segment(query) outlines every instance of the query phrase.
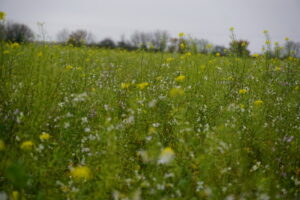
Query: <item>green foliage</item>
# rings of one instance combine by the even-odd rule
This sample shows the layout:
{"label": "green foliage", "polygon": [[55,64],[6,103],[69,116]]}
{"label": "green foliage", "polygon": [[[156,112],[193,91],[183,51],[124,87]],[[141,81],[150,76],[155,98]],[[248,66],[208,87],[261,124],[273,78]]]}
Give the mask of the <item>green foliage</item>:
{"label": "green foliage", "polygon": [[230,47],[229,49],[232,54],[239,57],[245,56],[249,56],[250,55],[250,51],[247,49],[249,44],[249,42],[244,40],[234,40],[230,42]]}
{"label": "green foliage", "polygon": [[10,196],[21,196],[25,199],[184,199],[295,199],[299,198],[300,164],[299,154],[300,82],[300,60],[296,58],[281,59],[269,59],[264,56],[259,56],[255,58],[219,57],[212,55],[194,54],[185,49],[184,54],[99,49],[93,48],[34,44],[20,45],[15,44],[2,44],[0,55],[0,141],[0,191]]}

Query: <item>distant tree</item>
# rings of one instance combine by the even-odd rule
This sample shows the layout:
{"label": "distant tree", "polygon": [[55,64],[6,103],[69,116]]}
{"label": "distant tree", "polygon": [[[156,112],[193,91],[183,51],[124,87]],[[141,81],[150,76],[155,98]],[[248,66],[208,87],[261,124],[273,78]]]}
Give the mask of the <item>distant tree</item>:
{"label": "distant tree", "polygon": [[108,48],[112,49],[116,47],[115,43],[112,39],[108,38],[107,38],[103,40],[99,43],[100,48],[101,47]]}
{"label": "distant tree", "polygon": [[168,42],[170,37],[167,31],[163,31],[157,30],[156,32],[152,33],[151,42],[152,46],[153,44],[154,49],[162,52],[166,50]]}
{"label": "distant tree", "polygon": [[70,34],[70,33],[67,29],[63,29],[57,33],[56,38],[58,42],[62,43],[66,43],[68,41]]}
{"label": "distant tree", "polygon": [[171,38],[170,40],[170,44],[168,48],[168,51],[172,53],[177,52],[179,48],[178,49],[179,45],[179,39],[177,38]]}
{"label": "distant tree", "polygon": [[293,56],[300,57],[300,42],[296,42],[288,40],[288,42],[287,40],[284,46],[284,56],[286,57]]}
{"label": "distant tree", "polygon": [[89,33],[85,30],[75,30],[77,31],[73,31],[69,36],[68,40],[68,44],[71,44],[75,46],[81,46],[85,44],[89,44],[93,42],[93,37],[91,33]]}
{"label": "distant tree", "polygon": [[214,46],[212,49],[212,53],[215,54],[219,53],[221,56],[224,56],[228,54],[226,53],[227,51],[226,47],[218,45]]}
{"label": "distant tree", "polygon": [[0,23],[0,41],[4,41],[6,37],[6,33],[5,26],[4,24]]}
{"label": "distant tree", "polygon": [[209,44],[210,44],[208,40],[202,39],[195,39],[194,41],[197,47],[198,52],[201,53],[206,54],[210,51]]}
{"label": "distant tree", "polygon": [[248,49],[249,42],[245,40],[232,40],[230,44],[230,49],[229,49],[232,54],[240,57],[244,56],[248,56],[250,55],[250,51]]}
{"label": "distant tree", "polygon": [[34,39],[34,35],[32,30],[26,25],[25,24],[13,23],[7,23],[5,33],[6,37],[6,41],[22,43],[23,42],[28,42],[33,40]]}

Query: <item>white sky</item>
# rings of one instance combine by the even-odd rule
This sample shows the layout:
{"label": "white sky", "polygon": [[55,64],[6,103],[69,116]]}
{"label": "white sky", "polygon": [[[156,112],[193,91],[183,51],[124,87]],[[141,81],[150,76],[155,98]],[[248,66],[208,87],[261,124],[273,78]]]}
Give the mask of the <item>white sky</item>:
{"label": "white sky", "polygon": [[272,41],[278,41],[282,43],[286,36],[296,41],[300,41],[300,0],[146,0],[47,0],[0,0],[0,10],[7,12],[7,19],[27,24],[36,32],[38,31],[37,22],[45,22],[44,26],[51,39],[55,39],[58,31],[64,28],[71,30],[81,29],[85,29],[93,33],[98,41],[108,37],[118,40],[123,33],[128,39],[134,31],[145,31],[166,30],[173,36],[177,36],[178,32],[184,32],[200,39],[202,38],[207,39],[213,43],[228,46],[229,42],[229,27],[234,26],[238,38],[250,40],[250,50],[259,52],[264,42],[263,30],[267,29],[270,33]]}

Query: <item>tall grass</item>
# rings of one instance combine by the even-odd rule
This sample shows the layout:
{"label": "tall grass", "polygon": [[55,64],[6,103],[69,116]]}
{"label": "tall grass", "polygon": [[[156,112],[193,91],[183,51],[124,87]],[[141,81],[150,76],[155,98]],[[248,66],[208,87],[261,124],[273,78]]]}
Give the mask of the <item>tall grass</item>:
{"label": "tall grass", "polygon": [[[212,55],[190,54],[147,53],[142,51],[130,52],[119,50],[102,50],[83,47],[79,48],[30,44],[26,45],[2,44],[0,55],[0,126],[1,140],[0,187],[1,195],[6,195],[16,199],[299,199],[300,163],[299,151],[300,117],[299,97],[300,76],[299,59],[291,58],[280,60],[262,56],[254,58],[218,57]],[[39,138],[43,132],[51,137],[44,139]],[[24,147],[24,141],[33,143]]]}

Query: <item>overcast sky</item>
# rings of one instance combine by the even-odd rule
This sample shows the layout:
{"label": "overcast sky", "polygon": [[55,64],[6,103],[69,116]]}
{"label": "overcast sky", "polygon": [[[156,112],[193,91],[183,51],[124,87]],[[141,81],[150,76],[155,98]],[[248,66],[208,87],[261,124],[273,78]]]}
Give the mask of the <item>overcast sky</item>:
{"label": "overcast sky", "polygon": [[109,37],[118,41],[123,33],[128,38],[135,30],[142,31],[167,30],[173,36],[177,36],[179,32],[185,32],[195,37],[207,39],[213,43],[228,46],[229,42],[229,27],[234,26],[239,39],[246,39],[250,41],[250,50],[259,52],[264,41],[263,30],[267,29],[270,33],[272,41],[278,41],[283,43],[285,37],[288,37],[296,41],[300,41],[300,0],[146,0],[34,0],[0,0],[0,10],[7,12],[7,19],[27,24],[36,32],[38,31],[37,22],[45,22],[44,26],[51,39],[56,39],[56,35],[59,30],[66,28],[70,30],[80,29],[85,29],[93,33],[96,37],[97,41]]}

